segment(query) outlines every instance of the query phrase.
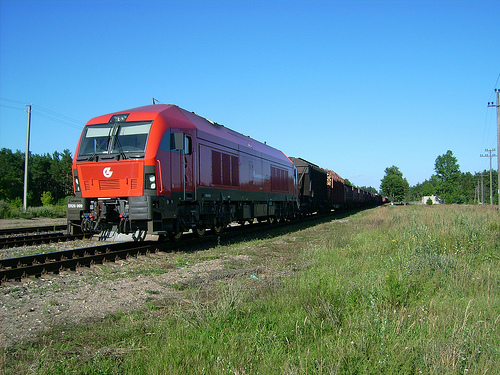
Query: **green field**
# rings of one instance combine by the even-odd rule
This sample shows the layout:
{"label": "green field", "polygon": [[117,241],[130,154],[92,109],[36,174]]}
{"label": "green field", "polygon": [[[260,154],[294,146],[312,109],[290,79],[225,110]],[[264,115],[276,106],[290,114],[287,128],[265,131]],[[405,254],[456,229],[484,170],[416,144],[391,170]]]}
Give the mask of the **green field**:
{"label": "green field", "polygon": [[76,327],[62,336],[57,328],[35,342],[0,353],[0,362],[6,374],[257,374],[499,374],[500,369],[500,215],[494,208],[477,206],[401,206],[397,207],[381,207],[326,221],[308,228],[183,254],[178,266],[183,267],[203,259],[216,259],[224,254],[241,255],[254,260],[262,270],[273,269],[273,274],[245,274],[219,279],[208,286],[194,283],[177,287],[185,297],[174,303],[168,301],[131,314],[117,314],[83,327]]}

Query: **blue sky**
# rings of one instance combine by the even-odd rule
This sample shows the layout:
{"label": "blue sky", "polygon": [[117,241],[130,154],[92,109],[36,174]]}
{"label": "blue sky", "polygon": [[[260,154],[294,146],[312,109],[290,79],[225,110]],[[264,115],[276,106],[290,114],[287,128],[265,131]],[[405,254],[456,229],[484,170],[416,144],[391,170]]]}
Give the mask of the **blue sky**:
{"label": "blue sky", "polygon": [[290,156],[301,157],[338,173],[355,184],[379,188],[386,167],[397,165],[412,186],[433,175],[435,158],[451,149],[463,171],[474,172],[489,168],[489,159],[480,157],[486,148],[496,148],[496,110],[486,105],[495,99],[494,88],[500,88],[500,1],[395,0],[391,1],[245,1],[65,0],[0,0],[0,148],[25,151],[26,104],[33,104],[30,151],[40,154],[69,149],[74,152],[82,127],[87,120],[98,115],[149,104],[153,96],[163,103],[175,104],[278,148]]}

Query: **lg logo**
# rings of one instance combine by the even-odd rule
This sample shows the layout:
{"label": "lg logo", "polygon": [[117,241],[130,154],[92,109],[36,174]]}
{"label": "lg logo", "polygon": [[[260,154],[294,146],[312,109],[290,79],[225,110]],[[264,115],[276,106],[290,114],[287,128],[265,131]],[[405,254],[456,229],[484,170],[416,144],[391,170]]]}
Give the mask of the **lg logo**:
{"label": "lg logo", "polygon": [[109,178],[112,176],[113,172],[112,170],[111,172],[111,167],[106,167],[105,169],[104,167],[102,174],[103,172],[104,177]]}

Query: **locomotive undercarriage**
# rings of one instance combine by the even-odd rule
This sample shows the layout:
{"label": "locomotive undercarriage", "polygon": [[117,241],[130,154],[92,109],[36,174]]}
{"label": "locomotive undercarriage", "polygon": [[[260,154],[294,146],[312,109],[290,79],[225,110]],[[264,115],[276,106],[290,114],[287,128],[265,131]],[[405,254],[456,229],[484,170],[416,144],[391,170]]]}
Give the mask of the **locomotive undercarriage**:
{"label": "locomotive undercarriage", "polygon": [[240,200],[234,201],[228,198],[220,196],[218,200],[207,200],[203,198],[197,201],[191,200],[180,200],[175,210],[176,214],[172,217],[165,216],[165,211],[161,210],[153,211],[153,216],[161,220],[153,220],[149,224],[150,228],[149,233],[157,233],[163,236],[169,235],[173,239],[178,241],[184,232],[192,231],[196,235],[202,237],[208,228],[209,229],[219,235],[231,222],[237,222],[241,224],[249,223],[253,223],[256,218],[259,221],[265,221],[274,222],[278,220],[291,219],[297,214],[297,203],[292,201],[244,201]]}
{"label": "locomotive undercarriage", "polygon": [[183,233],[190,230],[198,236],[203,236],[208,228],[218,234],[232,222],[243,224],[255,220],[272,222],[293,218],[299,213],[296,200],[263,200],[259,201],[245,200],[232,200],[219,194],[218,199],[213,199],[211,194],[201,194],[199,200],[184,199],[182,192],[169,197],[149,196],[137,197],[96,199],[72,198],[68,203],[68,232],[73,233],[77,232],[100,233],[101,238],[106,233],[113,232],[127,234],[134,234],[140,240],[145,233],[156,234],[161,238],[168,236],[175,240],[181,239]]}

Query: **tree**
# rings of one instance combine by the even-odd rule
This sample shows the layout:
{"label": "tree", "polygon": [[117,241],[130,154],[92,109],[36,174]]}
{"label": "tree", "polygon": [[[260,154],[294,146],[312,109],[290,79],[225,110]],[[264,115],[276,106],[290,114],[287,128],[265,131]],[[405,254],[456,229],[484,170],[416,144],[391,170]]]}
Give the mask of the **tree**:
{"label": "tree", "polygon": [[392,166],[385,169],[385,177],[381,180],[381,184],[380,189],[383,195],[387,196],[391,201],[396,202],[405,202],[409,192],[409,184],[407,180],[403,177],[403,173],[396,166]]}
{"label": "tree", "polygon": [[[42,203],[42,196],[44,192],[49,192],[52,198],[57,202],[72,194],[72,157],[70,151],[66,149],[63,153],[55,152],[51,155],[47,153],[46,155],[29,154],[28,173],[28,205],[38,205]],[[14,154],[10,149],[2,148],[0,151],[0,199],[5,201],[12,205],[17,205],[19,201],[22,203],[24,180],[24,154],[18,150]]]}
{"label": "tree", "polygon": [[437,178],[441,181],[452,181],[457,179],[460,175],[460,167],[457,161],[457,158],[453,156],[452,150],[448,150],[446,153],[437,157],[435,163],[435,170]]}
{"label": "tree", "polygon": [[437,189],[437,194],[441,196],[445,201],[447,203],[462,203],[462,192],[459,186],[460,178],[461,176],[460,167],[457,161],[456,157],[454,157],[452,151],[448,150],[445,154],[441,155],[436,158],[435,165],[436,178],[438,182]]}
{"label": "tree", "polygon": [[3,148],[0,151],[0,164],[1,168],[0,179],[0,200],[13,201],[17,198],[21,198],[23,195],[24,173],[24,153],[18,150],[14,153],[9,149]]}
{"label": "tree", "polygon": [[377,194],[380,193],[376,190],[377,189],[371,186],[367,187],[368,186],[363,186],[359,188],[365,191],[370,192]]}

